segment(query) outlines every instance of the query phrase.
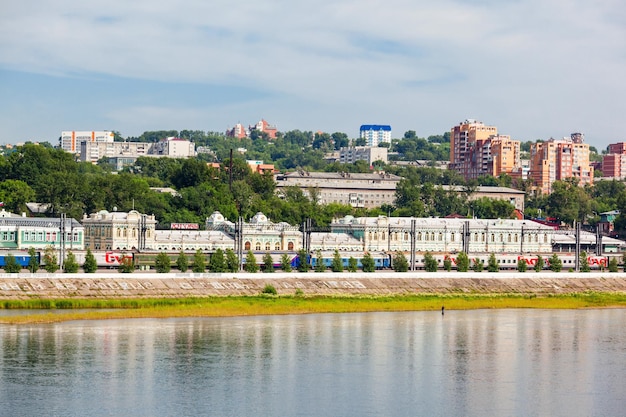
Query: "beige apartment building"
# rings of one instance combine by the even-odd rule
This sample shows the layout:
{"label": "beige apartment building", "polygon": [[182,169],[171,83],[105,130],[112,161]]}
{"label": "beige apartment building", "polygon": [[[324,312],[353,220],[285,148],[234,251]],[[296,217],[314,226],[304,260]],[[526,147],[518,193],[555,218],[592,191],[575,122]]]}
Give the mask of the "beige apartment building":
{"label": "beige apartment building", "polygon": [[386,204],[393,205],[395,200],[396,187],[402,177],[382,172],[372,173],[337,173],[317,172],[298,171],[289,173],[275,175],[276,190],[280,194],[285,187],[294,186],[300,188],[304,194],[310,197],[314,196],[320,204],[338,203],[360,208],[373,208]]}
{"label": "beige apartment building", "polygon": [[541,193],[548,194],[552,192],[552,184],[558,180],[564,180],[568,178],[577,178],[581,187],[587,184],[593,184],[593,167],[590,166],[589,159],[589,145],[583,142],[583,135],[580,133],[572,133],[570,138],[556,139],[551,139],[545,142],[538,142],[531,145],[531,160],[529,177],[533,180],[534,184]]}

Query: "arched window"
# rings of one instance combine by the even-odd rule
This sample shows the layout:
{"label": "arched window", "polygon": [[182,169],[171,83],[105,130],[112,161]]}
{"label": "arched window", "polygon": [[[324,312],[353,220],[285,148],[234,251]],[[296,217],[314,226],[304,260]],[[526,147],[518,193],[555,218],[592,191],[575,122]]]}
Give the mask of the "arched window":
{"label": "arched window", "polygon": [[548,243],[548,235],[546,234],[544,234],[544,243]]}
{"label": "arched window", "polygon": [[261,244],[260,242],[256,242],[255,249],[255,250],[260,251],[261,249]]}
{"label": "arched window", "polygon": [[381,235],[381,240],[385,241],[386,236],[384,232],[382,232]]}
{"label": "arched window", "polygon": [[280,244],[281,243],[277,242],[275,244],[275,251],[279,251],[280,249]]}
{"label": "arched window", "polygon": [[250,241],[246,241],[244,245],[246,251],[249,251],[251,248],[251,243]]}
{"label": "arched window", "polygon": [[438,241],[442,241],[443,239],[443,234],[440,232],[439,231],[438,237]]}
{"label": "arched window", "polygon": [[422,233],[420,232],[418,232],[417,236],[417,240],[420,241],[422,240]]}
{"label": "arched window", "polygon": [[510,233],[509,233],[507,237],[507,241],[509,244],[512,240],[512,237]]}
{"label": "arched window", "polygon": [[409,234],[410,233],[406,232],[404,234],[404,241],[408,241],[409,239]]}
{"label": "arched window", "polygon": [[270,242],[266,242],[265,246],[265,250],[268,251],[271,249],[271,245]]}

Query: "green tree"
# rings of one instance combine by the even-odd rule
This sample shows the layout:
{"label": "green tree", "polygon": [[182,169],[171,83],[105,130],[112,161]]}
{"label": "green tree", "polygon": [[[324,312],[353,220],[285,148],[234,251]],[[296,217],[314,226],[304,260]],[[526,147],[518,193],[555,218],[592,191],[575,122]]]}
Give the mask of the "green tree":
{"label": "green tree", "polygon": [[97,271],[98,265],[97,267],[97,262],[95,257],[89,248],[88,248],[86,252],[85,259],[84,263],[82,267],[84,272],[87,273],[94,273]]}
{"label": "green tree", "polygon": [[193,257],[191,268],[193,273],[200,273],[205,272],[206,268],[206,263],[205,256],[201,250],[197,249]]}
{"label": "green tree", "polygon": [[14,255],[10,254],[5,255],[4,260],[5,260],[4,271],[7,273],[18,273],[21,271],[21,267],[17,261],[17,260]]}
{"label": "green tree", "polygon": [[611,258],[608,266],[609,272],[618,272],[618,262],[616,258]]}
{"label": "green tree", "polygon": [[274,271],[273,260],[272,256],[270,252],[266,252],[263,257],[263,272],[266,273],[273,273]]}
{"label": "green tree", "polygon": [[470,263],[468,255],[464,252],[460,252],[457,256],[457,271],[460,272],[468,272]]}
{"label": "green tree", "polygon": [[78,272],[80,266],[77,261],[76,257],[72,251],[68,251],[67,255],[63,264],[64,272],[67,273],[74,273]]}
{"label": "green tree", "polygon": [[122,254],[122,258],[120,262],[120,264],[118,268],[118,272],[123,273],[131,273],[135,270],[135,266],[134,261],[132,256],[127,256],[126,254]]}
{"label": "green tree", "polygon": [[259,268],[256,258],[252,250],[248,251],[246,256],[244,268],[246,272],[253,273],[254,273],[258,272]]}
{"label": "green tree", "polygon": [[181,250],[178,255],[177,259],[176,260],[176,265],[177,269],[181,272],[185,272],[187,271],[189,266],[188,264],[188,260],[187,255],[183,252],[185,251]]}
{"label": "green tree", "polygon": [[166,252],[160,252],[157,256],[155,260],[155,268],[157,273],[169,273],[171,269],[171,260],[169,256]]}
{"label": "green tree", "polygon": [[227,268],[226,261],[224,256],[224,252],[220,247],[210,256],[209,265],[209,271],[217,273],[221,273],[226,272]]}
{"label": "green tree", "polygon": [[449,256],[445,256],[443,263],[444,270],[448,272],[450,272],[452,268],[452,262]]}
{"label": "green tree", "polygon": [[331,268],[332,272],[343,272],[343,261],[340,254],[338,250],[335,250],[333,258],[331,265]]}
{"label": "green tree", "polygon": [[27,267],[30,273],[35,273],[38,271],[39,267],[39,260],[36,252],[34,248],[32,247],[28,249],[29,260],[28,265]]}
{"label": "green tree", "polygon": [[540,272],[543,270],[545,263],[543,257],[540,255],[538,255],[534,267],[535,272]]}
{"label": "green tree", "polygon": [[549,269],[553,272],[560,272],[562,269],[562,262],[561,260],[555,252],[549,259]]}
{"label": "green tree", "polygon": [[591,269],[588,261],[588,257],[587,253],[584,251],[580,253],[579,264],[580,262],[580,271],[583,272],[590,272]]}
{"label": "green tree", "polygon": [[55,248],[49,244],[44,250],[44,256],[43,260],[44,264],[44,268],[48,273],[52,273],[56,272],[59,268],[58,260]]}
{"label": "green tree", "polygon": [[292,272],[291,259],[289,255],[285,253],[281,255],[281,270],[284,272]]}
{"label": "green tree", "polygon": [[325,272],[326,270],[326,266],[320,250],[319,249],[316,253],[316,260],[314,270],[316,272]]}
{"label": "green tree", "polygon": [[409,268],[409,265],[406,257],[403,252],[397,251],[396,252],[393,258],[393,267],[394,271],[399,272],[407,272]]}
{"label": "green tree", "polygon": [[526,272],[527,268],[527,261],[523,258],[519,258],[517,262],[517,268],[518,272]]}
{"label": "green tree", "polygon": [[358,269],[358,263],[357,259],[351,256],[348,260],[348,271],[351,272],[356,272]]}
{"label": "green tree", "polygon": [[489,257],[488,262],[487,268],[488,272],[499,272],[499,266],[498,262],[494,253],[491,253]]}
{"label": "green tree", "polygon": [[364,272],[375,272],[375,261],[371,254],[369,252],[365,252],[361,260],[362,270]]}
{"label": "green tree", "polygon": [[472,270],[475,272],[482,272],[484,268],[484,263],[481,259],[475,258],[474,258],[472,262]]}
{"label": "green tree", "polygon": [[426,272],[437,272],[438,268],[438,264],[437,261],[430,252],[426,252],[424,255],[424,267]]}
{"label": "green tree", "polygon": [[300,272],[308,272],[310,268],[310,266],[308,262],[308,255],[305,249],[300,249],[298,252],[298,263],[297,270]]}
{"label": "green tree", "polygon": [[238,255],[231,249],[229,247],[226,251],[226,261],[227,271],[230,272],[238,272],[240,267]]}

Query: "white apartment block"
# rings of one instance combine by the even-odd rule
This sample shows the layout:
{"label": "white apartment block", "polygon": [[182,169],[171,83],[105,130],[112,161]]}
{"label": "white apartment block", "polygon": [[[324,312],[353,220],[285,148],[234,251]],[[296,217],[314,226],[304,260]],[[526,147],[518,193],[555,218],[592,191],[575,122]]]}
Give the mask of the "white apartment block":
{"label": "white apartment block", "polygon": [[387,125],[361,125],[360,130],[360,138],[365,138],[367,146],[373,147],[377,147],[381,143],[391,143],[391,126]]}
{"label": "white apartment block", "polygon": [[176,138],[168,138],[156,143],[146,142],[82,142],[78,152],[80,160],[95,163],[100,159],[104,157],[109,158],[122,158],[132,160],[142,156],[181,158],[188,158],[196,155],[195,148],[195,144],[187,140]]}
{"label": "white apartment block", "polygon": [[113,132],[107,131],[63,131],[61,134],[61,148],[65,151],[77,154],[79,154],[81,150],[81,145],[84,143],[110,143],[114,142],[114,136]]}

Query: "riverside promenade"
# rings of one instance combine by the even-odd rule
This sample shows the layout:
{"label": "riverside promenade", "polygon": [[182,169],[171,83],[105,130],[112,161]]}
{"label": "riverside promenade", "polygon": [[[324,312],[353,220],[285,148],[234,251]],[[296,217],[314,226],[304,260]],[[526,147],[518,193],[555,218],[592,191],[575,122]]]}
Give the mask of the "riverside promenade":
{"label": "riverside promenade", "polygon": [[469,272],[465,273],[440,271],[435,273],[420,272],[330,273],[297,273],[175,273],[161,274],[150,272],[121,273],[113,272],[86,274],[42,273],[28,274],[0,274],[0,300],[40,298],[92,298],[193,297],[259,295],[267,284],[275,287],[279,295],[293,295],[297,292],[306,295],[328,295],[343,296],[356,295],[465,294],[534,294],[538,295],[578,293],[591,291],[596,292],[626,293],[626,273],[591,272],[587,273],[561,272],[501,272],[497,273],[479,272]]}

